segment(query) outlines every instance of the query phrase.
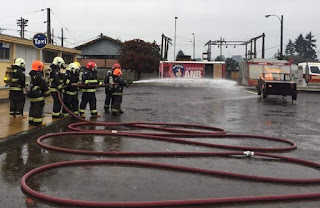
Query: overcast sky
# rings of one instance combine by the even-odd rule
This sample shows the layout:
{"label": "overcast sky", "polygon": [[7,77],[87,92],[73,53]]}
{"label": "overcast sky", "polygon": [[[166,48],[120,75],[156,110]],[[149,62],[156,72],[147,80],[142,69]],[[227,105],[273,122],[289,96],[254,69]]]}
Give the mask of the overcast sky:
{"label": "overcast sky", "polygon": [[[18,36],[16,20],[21,17],[29,20],[26,37],[31,38],[35,32],[46,32],[46,11],[38,11],[45,8],[51,8],[53,12],[51,16],[55,36],[60,36],[62,26],[69,30],[64,32],[67,46],[72,47],[95,38],[101,33],[110,37],[124,41],[138,38],[150,42],[154,40],[161,45],[161,33],[174,39],[174,29],[175,21],[173,17],[177,16],[177,33],[176,52],[181,49],[187,55],[192,55],[192,41],[194,32],[196,41],[196,57],[200,57],[208,49],[203,45],[210,40],[217,40],[221,37],[227,40],[237,40],[246,41],[263,33],[266,33],[266,58],[272,57],[280,47],[280,20],[276,17],[265,18],[266,14],[284,15],[284,49],[289,39],[294,40],[301,32],[304,36],[310,31],[316,36],[318,48],[320,41],[320,11],[320,0],[270,0],[266,1],[254,0],[89,0],[13,0],[6,1],[0,12],[0,28],[8,29],[1,33]],[[223,48],[223,56],[228,57],[235,55],[245,55],[245,50],[244,46]],[[212,46],[213,58],[220,54],[218,46]],[[173,46],[169,51],[169,59],[173,59]],[[257,43],[257,51],[261,51],[261,39]],[[56,39],[59,45],[61,40]]]}

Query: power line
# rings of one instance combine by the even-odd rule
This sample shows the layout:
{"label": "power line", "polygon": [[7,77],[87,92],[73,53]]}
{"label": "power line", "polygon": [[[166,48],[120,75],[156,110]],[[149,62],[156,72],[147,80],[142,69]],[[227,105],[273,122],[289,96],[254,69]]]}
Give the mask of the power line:
{"label": "power line", "polygon": [[30,14],[40,12],[46,10],[44,9],[40,9],[42,10],[38,10],[30,12],[23,13],[14,15],[15,16],[11,15],[13,16],[1,17],[0,20],[2,19],[5,19],[15,17],[16,18],[18,16]]}
{"label": "power line", "polygon": [[72,37],[76,42],[77,40],[71,33],[68,29],[62,22],[58,17],[53,11],[51,8],[51,12],[53,13],[60,23],[64,28]]}
{"label": "power line", "polygon": [[[277,45],[266,49],[264,50],[269,50],[280,46],[281,45]],[[261,50],[259,51],[257,52],[259,52],[263,51]]]}

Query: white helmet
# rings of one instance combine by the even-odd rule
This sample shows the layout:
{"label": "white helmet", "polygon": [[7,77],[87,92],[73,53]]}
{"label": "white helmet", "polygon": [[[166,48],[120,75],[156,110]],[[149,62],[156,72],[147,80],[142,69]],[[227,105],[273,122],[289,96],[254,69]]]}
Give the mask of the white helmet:
{"label": "white helmet", "polygon": [[59,67],[60,68],[66,69],[65,68],[65,63],[63,59],[64,58],[59,57],[55,57],[52,63],[53,64]]}
{"label": "white helmet", "polygon": [[67,70],[69,70],[73,72],[74,74],[79,68],[79,66],[75,63],[70,63]]}
{"label": "white helmet", "polygon": [[14,65],[18,66],[22,68],[25,68],[26,61],[25,63],[24,59],[20,58],[16,58],[14,62]]}

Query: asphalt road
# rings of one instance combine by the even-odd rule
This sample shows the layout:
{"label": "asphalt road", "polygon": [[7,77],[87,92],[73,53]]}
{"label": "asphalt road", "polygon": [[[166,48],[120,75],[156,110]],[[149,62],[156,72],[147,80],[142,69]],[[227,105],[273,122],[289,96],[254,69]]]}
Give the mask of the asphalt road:
{"label": "asphalt road", "polygon": [[[194,85],[182,83],[178,86],[166,83],[134,85],[125,90],[123,105],[124,114],[117,116],[103,113],[104,91],[99,89],[98,96],[98,110],[102,112],[100,120],[118,122],[129,122],[133,121],[179,123],[208,125],[223,128],[229,133],[239,133],[263,135],[290,139],[297,143],[299,149],[292,151],[278,154],[319,162],[320,154],[319,126],[320,122],[320,93],[299,92],[297,101],[291,104],[291,98],[271,97],[265,100],[246,88],[237,86],[230,82],[212,81]],[[52,196],[84,200],[111,201],[130,201],[184,199],[222,197],[268,195],[319,192],[320,184],[308,185],[295,185],[264,183],[164,170],[133,167],[113,166],[76,166],[47,171],[30,179],[29,184],[33,189]],[[34,168],[47,164],[62,161],[80,159],[99,159],[105,157],[77,155],[43,150],[36,143],[36,138],[24,138],[10,146],[0,147],[0,195],[1,207],[68,207],[49,203],[28,197],[21,191],[20,180],[23,175]],[[311,178],[320,177],[319,170],[274,160],[262,158],[216,157],[199,157],[193,158],[177,157],[173,158],[149,157],[126,157],[125,159],[182,165],[224,171],[273,177],[298,178]],[[170,143],[136,138],[106,137],[92,135],[84,137],[61,137],[45,141],[53,145],[72,148],[106,151],[227,151],[222,149]],[[254,208],[258,207],[267,208],[271,207],[284,208],[311,208],[320,207],[320,200],[301,200],[296,201],[241,204],[232,204],[213,206],[195,206],[199,207],[239,207]],[[245,139],[241,140],[233,139],[210,139],[205,140],[215,143],[239,145],[278,146],[284,145],[274,142]],[[67,131],[66,129],[52,129],[52,132]]]}

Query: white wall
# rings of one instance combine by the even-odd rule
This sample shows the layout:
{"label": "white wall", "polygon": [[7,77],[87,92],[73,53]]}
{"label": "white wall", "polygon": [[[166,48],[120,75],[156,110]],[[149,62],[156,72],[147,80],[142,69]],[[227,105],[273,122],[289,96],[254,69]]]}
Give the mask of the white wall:
{"label": "white wall", "polygon": [[33,61],[36,60],[37,60],[37,49],[31,46],[26,46],[18,44],[16,44],[16,57],[14,58],[23,58],[26,62],[26,69],[25,73],[28,77],[30,70],[31,72],[31,66]]}

